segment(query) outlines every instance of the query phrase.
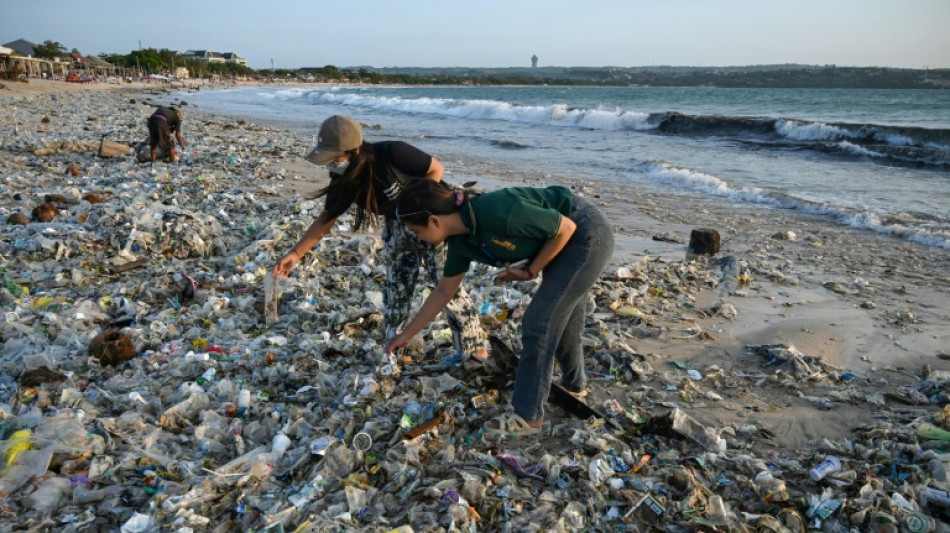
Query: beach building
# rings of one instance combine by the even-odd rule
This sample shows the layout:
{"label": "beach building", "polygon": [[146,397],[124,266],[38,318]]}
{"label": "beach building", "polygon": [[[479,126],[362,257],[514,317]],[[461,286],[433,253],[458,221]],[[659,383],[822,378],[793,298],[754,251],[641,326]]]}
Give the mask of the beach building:
{"label": "beach building", "polygon": [[226,52],[221,54],[221,55],[227,62],[232,63],[241,64],[239,65],[247,66],[247,59],[240,57],[237,53],[231,52]]}
{"label": "beach building", "polygon": [[206,50],[189,50],[179,55],[187,59],[195,59],[200,60],[206,63],[223,63],[227,61],[219,53]]}
{"label": "beach building", "polygon": [[19,39],[1,45],[10,52],[6,54],[0,54],[0,69],[5,73],[3,77],[9,79],[21,75],[29,77],[38,77],[46,74],[53,75],[64,75],[69,67],[68,62],[61,62],[57,59],[53,60],[33,57],[35,53],[36,44],[24,39]]}
{"label": "beach building", "polygon": [[74,49],[68,55],[74,64],[79,65],[84,65],[88,63],[89,59],[81,54],[78,50]]}
{"label": "beach building", "polygon": [[189,50],[178,55],[186,59],[195,59],[200,60],[206,63],[233,63],[247,66],[247,60],[234,52],[226,52],[222,53],[206,50]]}
{"label": "beach building", "polygon": [[95,55],[88,55],[86,59],[87,70],[91,70],[91,73],[99,75],[114,75],[125,70],[114,65],[106,61]]}
{"label": "beach building", "polygon": [[27,57],[31,57],[35,55],[36,44],[24,39],[19,39],[3,44],[4,47],[11,49],[19,55]]}

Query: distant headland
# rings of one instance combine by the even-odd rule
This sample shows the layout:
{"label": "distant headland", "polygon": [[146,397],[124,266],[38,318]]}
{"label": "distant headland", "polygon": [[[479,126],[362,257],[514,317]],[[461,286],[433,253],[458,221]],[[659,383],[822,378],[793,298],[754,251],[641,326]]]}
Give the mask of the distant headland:
{"label": "distant headland", "polygon": [[337,69],[331,66],[320,68],[301,68],[299,72],[331,80],[336,70],[350,80],[365,83],[404,83],[494,85],[568,85],[750,88],[818,88],[931,89],[950,88],[950,69],[906,69],[879,67],[845,67],[830,65],[781,64],[725,67],[654,66],[642,67],[592,67],[432,68],[392,67],[388,68],[354,67]]}

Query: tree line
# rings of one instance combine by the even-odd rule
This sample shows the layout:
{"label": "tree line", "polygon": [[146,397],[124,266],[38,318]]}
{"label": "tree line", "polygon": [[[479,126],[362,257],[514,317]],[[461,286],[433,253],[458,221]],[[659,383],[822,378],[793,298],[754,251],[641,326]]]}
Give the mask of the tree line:
{"label": "tree line", "polygon": [[248,76],[255,76],[255,71],[245,65],[227,62],[206,62],[196,58],[186,58],[168,49],[161,49],[148,48],[135,50],[127,54],[112,53],[99,55],[102,59],[117,66],[128,68],[135,68],[151,73],[157,73],[166,72],[174,74],[174,69],[181,67],[187,68],[192,77],[204,77],[211,74],[215,74],[225,77]]}
{"label": "tree line", "polygon": [[[329,82],[345,81],[368,84],[435,85],[552,85],[698,87],[749,88],[868,88],[919,89],[950,88],[950,69],[912,69],[824,66],[764,69],[751,67],[747,70],[707,68],[661,68],[654,70],[639,68],[601,67],[546,68],[533,72],[526,69],[503,69],[471,68],[441,69],[437,72],[397,72],[389,73],[367,68],[342,68],[332,65],[316,68],[286,69],[252,69],[244,65],[226,62],[208,63],[196,58],[185,58],[168,49],[145,48],[124,54],[115,53],[99,54],[102,59],[120,67],[135,68],[150,73],[172,73],[175,67],[186,67],[193,78],[206,76],[308,79]],[[50,59],[67,57],[66,48],[58,41],[48,40],[34,47],[35,56]]]}
{"label": "tree line", "polygon": [[[109,53],[97,54],[100,58],[118,67],[140,70],[147,73],[164,73],[174,74],[174,70],[178,67],[186,67],[193,77],[203,77],[210,74],[215,74],[225,77],[248,76],[255,76],[255,71],[245,65],[225,62],[207,63],[199,59],[183,57],[168,49],[147,48],[133,51],[126,54],[116,53]],[[34,55],[39,58],[50,59],[67,59],[69,55],[67,48],[58,41],[48,40],[34,46]],[[72,53],[78,53],[77,49],[73,48]]]}

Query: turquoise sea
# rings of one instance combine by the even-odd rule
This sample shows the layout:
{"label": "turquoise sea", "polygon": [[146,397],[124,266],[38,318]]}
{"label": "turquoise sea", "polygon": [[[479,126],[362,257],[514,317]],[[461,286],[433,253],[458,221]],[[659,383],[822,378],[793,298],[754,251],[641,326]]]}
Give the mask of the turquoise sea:
{"label": "turquoise sea", "polygon": [[206,110],[280,122],[291,128],[315,132],[323,119],[333,114],[348,114],[365,123],[383,125],[382,131],[367,130],[368,140],[403,139],[442,159],[455,155],[485,159],[513,168],[630,184],[632,194],[662,194],[666,192],[716,198],[722,201],[810,212],[839,223],[900,237],[920,244],[950,249],[950,90],[863,90],[595,87],[436,87],[321,86],[310,88],[251,87],[182,94],[182,98]]}

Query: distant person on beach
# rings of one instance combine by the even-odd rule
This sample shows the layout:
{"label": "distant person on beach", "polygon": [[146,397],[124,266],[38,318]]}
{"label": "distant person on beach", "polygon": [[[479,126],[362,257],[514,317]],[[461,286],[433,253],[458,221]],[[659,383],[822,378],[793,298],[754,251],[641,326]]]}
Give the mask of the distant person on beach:
{"label": "distant person on beach", "polygon": [[[318,144],[306,158],[313,164],[328,166],[331,182],[317,194],[326,198],[324,209],[296,244],[275,265],[273,273],[276,278],[286,277],[297,262],[327,234],[340,216],[355,204],[355,232],[365,225],[375,223],[380,216],[384,219],[382,236],[388,275],[384,287],[384,313],[386,338],[392,337],[409,315],[420,264],[424,263],[432,283],[439,283],[441,272],[441,249],[416,238],[394,215],[395,201],[401,191],[411,183],[422,181],[441,182],[444,167],[434,157],[402,141],[364,142],[360,123],[350,117],[335,115],[323,121],[318,136]],[[473,356],[478,363],[487,358],[481,326],[473,303],[466,293],[462,292],[448,304],[445,315],[452,331],[457,362]]]}
{"label": "distant person on beach", "polygon": [[157,149],[160,145],[172,162],[176,162],[176,153],[174,147],[173,134],[182,150],[186,150],[181,131],[181,111],[176,107],[160,107],[147,120],[151,153],[151,162],[155,164],[157,157]]}
{"label": "distant person on beach", "polygon": [[386,351],[403,348],[428,324],[455,295],[472,261],[504,267],[498,278],[504,281],[525,281],[534,279],[543,271],[543,280],[523,316],[522,327],[523,350],[518,364],[512,400],[513,412],[489,421],[488,429],[503,434],[525,435],[540,432],[544,416],[543,405],[550,391],[555,361],[561,367],[561,385],[577,398],[587,395],[581,336],[585,322],[588,291],[598,279],[612,256],[614,241],[609,222],[594,205],[564,187],[532,188],[508,188],[476,196],[461,190],[454,190],[442,183],[419,181],[408,186],[399,200],[395,217],[420,239],[432,244],[447,243],[448,249],[442,279],[404,330],[388,340]]}

